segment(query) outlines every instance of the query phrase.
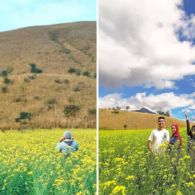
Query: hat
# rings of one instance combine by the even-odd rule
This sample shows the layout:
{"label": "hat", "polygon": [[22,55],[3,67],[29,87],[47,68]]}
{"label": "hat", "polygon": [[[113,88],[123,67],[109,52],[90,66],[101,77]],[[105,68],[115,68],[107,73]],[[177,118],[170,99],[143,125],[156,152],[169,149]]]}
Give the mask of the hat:
{"label": "hat", "polygon": [[67,131],[64,133],[64,138],[67,139],[72,139],[72,135],[71,132]]}

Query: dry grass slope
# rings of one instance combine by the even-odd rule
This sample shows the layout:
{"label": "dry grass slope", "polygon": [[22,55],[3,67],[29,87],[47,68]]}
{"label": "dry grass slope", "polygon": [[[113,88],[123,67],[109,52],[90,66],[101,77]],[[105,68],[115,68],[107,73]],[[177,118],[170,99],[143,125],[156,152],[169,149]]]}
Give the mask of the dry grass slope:
{"label": "dry grass slope", "polygon": [[[99,114],[99,125],[100,129],[151,129],[155,128],[157,125],[157,118],[160,116],[156,114],[151,114],[135,112],[120,111],[119,113],[113,113],[113,111],[111,110],[100,109]],[[166,119],[166,126],[170,128],[171,124],[176,123],[181,127],[185,127],[185,121],[181,121],[177,119],[169,117],[165,117]]]}
{"label": "dry grass slope", "polygon": [[[25,28],[12,31],[2,32],[0,34],[0,124],[0,129],[21,128],[38,128],[72,127],[74,128],[78,127],[82,128],[91,127],[95,127],[96,119],[95,113],[96,103],[96,22],[78,22],[76,23],[71,23],[47,26],[42,26]],[[64,115],[64,107],[68,105],[74,105],[79,107],[79,111],[75,115],[68,117]],[[31,120],[26,120],[22,122],[16,122],[15,119],[20,116],[20,112],[27,112],[31,113]],[[35,64],[36,68],[42,71],[42,73],[33,73],[29,64]],[[8,74],[4,74],[8,69],[12,70]]]}

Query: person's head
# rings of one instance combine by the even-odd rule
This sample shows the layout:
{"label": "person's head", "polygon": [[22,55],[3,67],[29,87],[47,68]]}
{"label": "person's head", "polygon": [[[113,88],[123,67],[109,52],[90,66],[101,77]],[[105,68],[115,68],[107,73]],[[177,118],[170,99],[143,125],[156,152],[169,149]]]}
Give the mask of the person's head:
{"label": "person's head", "polygon": [[177,124],[172,124],[171,126],[172,134],[174,135],[178,135],[178,133],[179,129]]}
{"label": "person's head", "polygon": [[194,124],[191,128],[191,131],[194,138],[195,138],[195,126]]}
{"label": "person's head", "polygon": [[164,116],[160,116],[159,118],[158,116],[158,123],[159,129],[163,129],[165,125],[165,117]]}
{"label": "person's head", "polygon": [[71,140],[72,139],[72,135],[70,131],[65,131],[64,136],[65,139],[67,139]]}

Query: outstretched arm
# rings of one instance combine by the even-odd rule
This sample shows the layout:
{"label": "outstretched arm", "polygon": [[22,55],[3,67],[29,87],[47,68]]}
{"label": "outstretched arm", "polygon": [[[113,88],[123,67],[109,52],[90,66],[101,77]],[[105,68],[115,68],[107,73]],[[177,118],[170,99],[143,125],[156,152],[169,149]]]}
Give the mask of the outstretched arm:
{"label": "outstretched arm", "polygon": [[152,131],[148,139],[148,145],[147,145],[150,152],[153,153],[152,148],[152,142],[154,138],[153,131]]}
{"label": "outstretched arm", "polygon": [[190,124],[187,113],[185,115],[186,119],[186,123],[187,131],[187,135],[190,135],[191,133],[190,128]]}
{"label": "outstretched arm", "polygon": [[62,137],[60,140],[60,142],[64,141],[65,139],[65,137]]}

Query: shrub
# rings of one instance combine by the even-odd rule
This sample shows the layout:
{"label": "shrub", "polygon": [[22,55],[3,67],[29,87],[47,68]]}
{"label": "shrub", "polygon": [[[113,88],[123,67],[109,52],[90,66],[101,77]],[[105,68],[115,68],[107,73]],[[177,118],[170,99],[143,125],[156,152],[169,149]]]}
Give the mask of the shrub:
{"label": "shrub", "polygon": [[5,77],[4,80],[4,84],[10,84],[11,82],[11,80],[9,78]]}
{"label": "shrub", "polygon": [[64,106],[64,115],[67,117],[75,116],[80,110],[80,106],[71,104],[72,105],[68,105]]}
{"label": "shrub", "polygon": [[72,73],[74,73],[79,76],[81,73],[80,69],[74,68],[75,67],[71,67],[68,69],[68,73],[74,74]]}
{"label": "shrub", "polygon": [[13,71],[13,68],[12,67],[8,67],[7,69],[2,71],[1,74],[1,76],[6,77]]}
{"label": "shrub", "polygon": [[56,78],[55,83],[60,84],[62,84],[62,81],[58,79],[57,80]]}
{"label": "shrub", "polygon": [[74,89],[75,93],[76,92],[80,91],[80,87],[78,86],[77,85]]}
{"label": "shrub", "polygon": [[76,75],[80,76],[81,72],[80,69],[76,69],[76,73],[75,71]]}
{"label": "shrub", "polygon": [[29,112],[21,112],[19,117],[18,117],[14,120],[17,122],[24,122],[30,120],[31,120],[31,113]]}
{"label": "shrub", "polygon": [[88,71],[84,71],[83,74],[83,76],[90,77],[90,72]]}
{"label": "shrub", "polygon": [[7,93],[8,92],[8,88],[5,86],[4,85],[1,89],[2,93]]}
{"label": "shrub", "polygon": [[37,78],[36,74],[34,74],[28,77],[28,78],[32,80],[36,79]]}
{"label": "shrub", "polygon": [[64,53],[69,54],[71,52],[70,49],[66,48],[63,49]]}
{"label": "shrub", "polygon": [[31,73],[33,73],[38,74],[44,72],[42,70],[36,67],[36,64],[32,64],[34,63],[28,65],[32,66],[31,67]]}
{"label": "shrub", "polygon": [[89,110],[88,108],[88,113],[91,115],[95,115],[96,117],[96,108],[90,108]]}
{"label": "shrub", "polygon": [[54,106],[57,102],[55,98],[52,98],[47,101],[48,107],[48,109],[50,109],[54,108]]}
{"label": "shrub", "polygon": [[68,70],[68,73],[75,73],[76,71],[76,69],[72,67],[71,66]]}

